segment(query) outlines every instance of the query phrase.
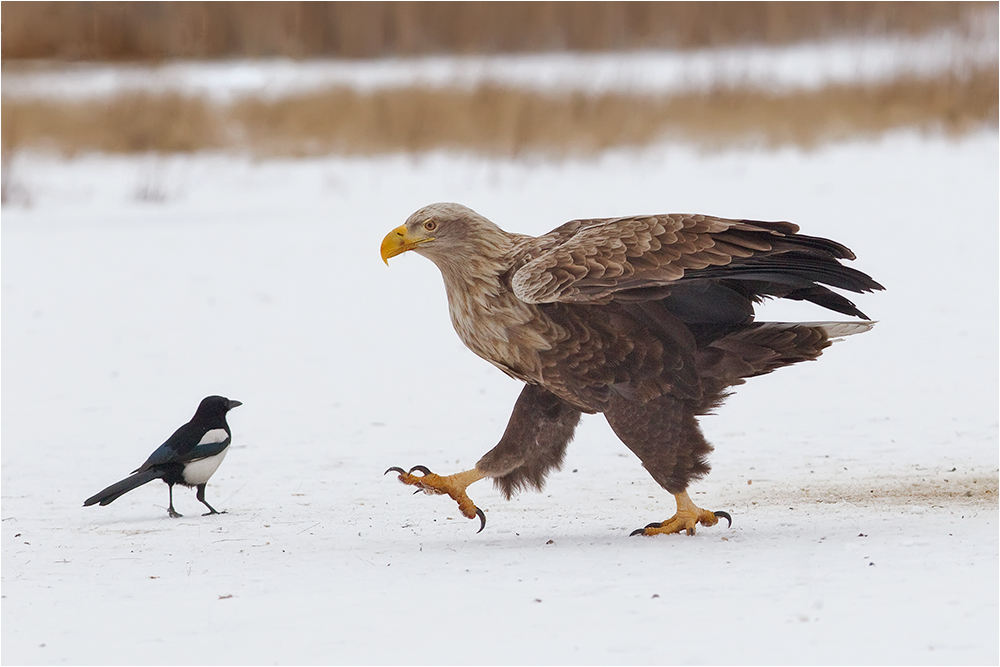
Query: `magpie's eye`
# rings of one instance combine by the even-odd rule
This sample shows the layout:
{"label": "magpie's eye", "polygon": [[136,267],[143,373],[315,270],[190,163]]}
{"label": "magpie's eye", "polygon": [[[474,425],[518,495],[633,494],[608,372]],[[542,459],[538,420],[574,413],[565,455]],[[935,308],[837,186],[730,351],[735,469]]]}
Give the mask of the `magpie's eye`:
{"label": "magpie's eye", "polygon": [[431,232],[435,231],[437,227],[437,222],[433,220],[429,219],[423,223],[423,227],[426,231]]}

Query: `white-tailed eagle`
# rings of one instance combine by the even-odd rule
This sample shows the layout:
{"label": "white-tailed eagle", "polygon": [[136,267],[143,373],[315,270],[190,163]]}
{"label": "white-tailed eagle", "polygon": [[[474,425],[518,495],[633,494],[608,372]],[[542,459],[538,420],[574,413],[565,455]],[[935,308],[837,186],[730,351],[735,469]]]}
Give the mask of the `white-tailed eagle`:
{"label": "white-tailed eagle", "polygon": [[[711,450],[696,419],[718,407],[731,387],[784,366],[818,357],[834,338],[869,330],[871,322],[854,304],[828,287],[859,293],[883,289],[870,276],[839,263],[855,257],[848,248],[832,240],[802,235],[793,223],[725,219],[704,215],[671,214],[571,221],[540,237],[508,233],[474,211],[455,203],[436,203],[419,210],[385,237],[380,248],[383,261],[410,250],[431,260],[442,272],[454,329],[470,350],[525,384],[500,442],[469,470],[443,477],[424,467],[392,468],[402,482],[430,493],[449,494],[468,518],[486,519],[465,492],[470,483],[489,477],[507,497],[525,487],[540,489],[548,472],[559,467],[582,413],[603,413],[616,434],[661,486],[676,497],[677,514],[663,522],[651,524],[633,534],[694,533],[697,524],[712,526],[728,513],[697,508],[686,492],[690,482],[710,472],[707,457]],[[808,301],[865,322],[755,323],[753,305],[768,297]]]}

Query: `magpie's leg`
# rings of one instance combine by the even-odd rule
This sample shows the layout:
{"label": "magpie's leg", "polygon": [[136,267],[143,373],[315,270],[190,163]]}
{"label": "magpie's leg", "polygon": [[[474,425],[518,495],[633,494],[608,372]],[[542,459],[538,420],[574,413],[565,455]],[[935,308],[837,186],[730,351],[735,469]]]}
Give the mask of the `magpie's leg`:
{"label": "magpie's leg", "polygon": [[226,513],[226,511],[219,512],[209,504],[205,498],[205,492],[207,484],[204,483],[197,486],[197,491],[196,496],[199,501],[209,508],[210,512],[203,514],[203,516],[214,514]]}
{"label": "magpie's leg", "polygon": [[168,515],[172,518],[179,518],[183,516],[176,511],[173,506],[172,495],[173,484],[168,484],[169,500]]}

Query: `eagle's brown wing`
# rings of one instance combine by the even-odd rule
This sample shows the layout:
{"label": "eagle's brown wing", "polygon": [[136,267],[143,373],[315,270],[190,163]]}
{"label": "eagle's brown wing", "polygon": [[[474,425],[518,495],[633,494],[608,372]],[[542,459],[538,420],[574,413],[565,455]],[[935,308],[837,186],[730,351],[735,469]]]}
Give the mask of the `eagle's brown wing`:
{"label": "eagle's brown wing", "polygon": [[[851,302],[822,286],[827,285],[858,292],[882,288],[868,276],[840,264],[838,260],[855,258],[848,248],[831,240],[799,235],[797,226],[791,223],[733,220],[701,215],[670,214],[666,215],[572,221],[539,238],[527,248],[511,278],[512,289],[519,298],[530,303],[605,303],[612,300],[640,301],[661,298],[677,292],[678,283],[702,283],[695,290],[711,289],[710,284],[725,280],[729,289],[735,288],[741,297],[755,302],[766,296],[808,300],[842,313],[864,317]],[[717,289],[707,299],[696,293],[677,295],[680,302],[717,301],[722,296]]]}

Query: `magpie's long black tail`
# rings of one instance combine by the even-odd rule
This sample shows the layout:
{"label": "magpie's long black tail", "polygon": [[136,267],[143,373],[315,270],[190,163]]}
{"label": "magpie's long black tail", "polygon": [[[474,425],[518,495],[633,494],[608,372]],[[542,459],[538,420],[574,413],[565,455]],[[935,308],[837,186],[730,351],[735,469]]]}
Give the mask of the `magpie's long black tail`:
{"label": "magpie's long black tail", "polygon": [[155,479],[161,478],[165,473],[161,470],[146,470],[148,471],[134,474],[106,488],[88,499],[84,502],[84,506],[88,506],[99,503],[102,506],[108,505],[122,495],[134,489]]}

